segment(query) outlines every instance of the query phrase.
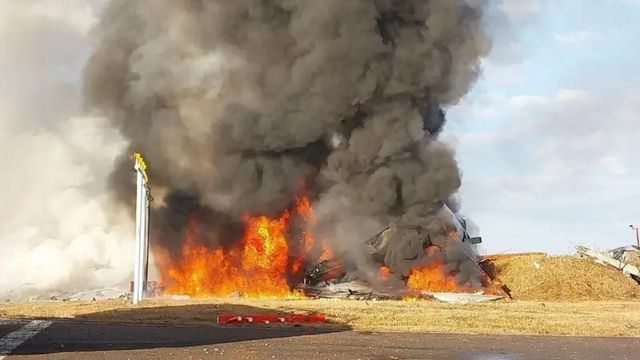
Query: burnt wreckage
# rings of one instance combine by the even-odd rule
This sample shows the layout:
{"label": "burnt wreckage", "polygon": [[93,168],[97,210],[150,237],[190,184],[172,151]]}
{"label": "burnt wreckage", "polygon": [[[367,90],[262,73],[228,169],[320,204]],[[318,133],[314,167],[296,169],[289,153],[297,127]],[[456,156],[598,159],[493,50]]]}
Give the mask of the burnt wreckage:
{"label": "burnt wreckage", "polygon": [[[324,260],[305,269],[304,283],[307,285],[315,286],[324,282],[331,282],[335,283],[346,282],[353,280],[353,275],[351,272],[357,268],[342,260],[349,257],[343,256],[339,256],[331,259]],[[451,225],[442,225],[442,235],[448,236],[450,234],[455,233],[458,241],[472,245],[477,245],[483,242],[481,237],[471,237],[468,232],[465,219],[453,213],[447,205],[443,203],[442,208],[442,212],[449,215]],[[369,239],[364,245],[372,261],[380,266],[384,266],[384,260],[385,252],[389,238],[388,233],[393,230],[388,227]],[[439,245],[433,243],[427,234],[421,247],[425,250],[433,246],[438,247]],[[474,258],[478,255],[475,246],[470,246],[471,252],[468,257]]]}
{"label": "burnt wreckage", "polygon": [[[382,298],[393,298],[397,295],[396,291],[389,292],[374,290],[358,270],[361,266],[351,263],[352,256],[343,253],[310,266],[305,269],[303,288],[307,294],[322,297],[348,297],[365,298],[369,297]],[[466,226],[468,221],[452,210],[447,203],[441,201],[439,215],[441,222],[439,234],[443,237],[461,242],[469,261],[476,265],[478,256],[476,246],[482,242],[482,237],[471,237]],[[427,137],[437,137],[441,132],[446,122],[446,115],[440,105],[430,96],[426,96],[419,107],[419,112],[423,122],[423,129]],[[366,241],[361,248],[351,250],[369,255],[366,261],[374,264],[373,269],[386,268],[385,257],[393,229],[388,227]],[[442,246],[432,240],[430,235],[426,234],[421,244],[422,250],[426,253],[429,248]],[[406,283],[409,273],[399,273],[399,279]],[[483,270],[477,267],[480,277],[486,280],[488,276]],[[417,255],[415,258],[406,260],[418,260]]]}

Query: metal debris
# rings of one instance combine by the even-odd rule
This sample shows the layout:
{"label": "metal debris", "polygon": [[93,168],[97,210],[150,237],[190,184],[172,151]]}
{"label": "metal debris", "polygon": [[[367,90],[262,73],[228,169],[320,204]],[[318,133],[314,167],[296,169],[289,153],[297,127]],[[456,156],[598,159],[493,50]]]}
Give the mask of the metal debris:
{"label": "metal debris", "polygon": [[607,254],[593,250],[583,246],[578,246],[577,249],[578,254],[582,256],[590,258],[597,262],[612,266],[621,271],[626,275],[630,277],[640,284],[640,269],[634,265],[626,263]]}
{"label": "metal debris", "polygon": [[499,295],[486,295],[482,293],[477,293],[473,294],[469,293],[449,293],[429,292],[425,294],[430,296],[439,301],[447,303],[456,304],[464,304],[479,303],[499,300],[505,298],[505,296]]}
{"label": "metal debris", "polygon": [[312,297],[323,298],[345,299],[362,300],[371,300],[375,299],[382,300],[397,300],[402,299],[403,294],[397,292],[375,289],[365,282],[359,281],[351,281],[353,282],[333,283],[328,283],[313,285],[305,285],[300,288],[305,292],[305,294]]}

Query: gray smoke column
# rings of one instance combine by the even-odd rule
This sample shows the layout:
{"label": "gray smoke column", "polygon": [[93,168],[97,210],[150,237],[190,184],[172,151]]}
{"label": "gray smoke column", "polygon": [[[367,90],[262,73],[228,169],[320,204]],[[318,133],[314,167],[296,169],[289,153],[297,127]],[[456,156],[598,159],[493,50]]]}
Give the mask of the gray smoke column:
{"label": "gray smoke column", "polygon": [[241,213],[278,214],[304,189],[314,192],[319,219],[316,231],[340,250],[349,250],[390,223],[397,230],[384,261],[403,274],[421,250],[426,235],[439,224],[438,210],[458,189],[462,180],[452,150],[436,139],[444,124],[443,108],[459,101],[478,76],[480,59],[491,47],[483,24],[486,1],[460,0],[233,0],[111,0],[96,31],[98,45],[85,70],[86,105],[109,118],[131,144],[111,178],[123,202],[133,200],[128,153],[142,151],[151,165],[152,181],[156,195],[154,226],[163,230],[165,245],[177,245],[188,214],[196,212],[211,220],[212,231],[234,231]]}

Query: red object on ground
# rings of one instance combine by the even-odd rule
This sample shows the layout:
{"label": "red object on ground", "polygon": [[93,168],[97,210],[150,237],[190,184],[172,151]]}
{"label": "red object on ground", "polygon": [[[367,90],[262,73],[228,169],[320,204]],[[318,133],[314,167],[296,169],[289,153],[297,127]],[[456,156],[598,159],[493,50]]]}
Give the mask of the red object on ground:
{"label": "red object on ground", "polygon": [[232,324],[260,324],[283,323],[326,323],[326,316],[323,314],[297,315],[275,315],[253,314],[244,314],[240,315],[219,315],[217,318],[217,323],[225,325]]}

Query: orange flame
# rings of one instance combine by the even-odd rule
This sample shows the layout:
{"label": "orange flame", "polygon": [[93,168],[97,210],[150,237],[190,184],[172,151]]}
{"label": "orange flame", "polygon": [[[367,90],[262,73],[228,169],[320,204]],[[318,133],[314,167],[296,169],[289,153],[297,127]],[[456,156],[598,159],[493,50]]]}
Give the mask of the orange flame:
{"label": "orange flame", "polygon": [[380,279],[385,281],[388,280],[391,273],[391,269],[385,266],[382,266],[379,271],[379,277]]}
{"label": "orange flame", "polygon": [[421,268],[412,270],[408,280],[407,285],[411,290],[437,292],[462,292],[466,290],[458,285],[455,279],[447,274],[444,270],[444,265],[440,263]]}
{"label": "orange flame", "polygon": [[295,209],[297,214],[303,218],[306,224],[306,227],[303,231],[303,252],[298,257],[294,263],[294,270],[298,265],[304,263],[305,257],[321,254],[317,259],[319,261],[327,260],[333,257],[333,252],[329,246],[327,241],[324,239],[317,243],[313,233],[308,230],[316,225],[316,216],[308,198],[303,196],[298,196]]}
{"label": "orange flame", "polygon": [[[278,219],[270,219],[264,216],[244,218],[246,230],[242,240],[241,249],[235,250],[211,249],[201,244],[197,236],[200,224],[194,220],[190,221],[185,242],[181,250],[181,256],[179,262],[173,262],[165,249],[155,249],[156,260],[162,273],[161,275],[163,284],[168,284],[165,293],[187,295],[194,297],[224,297],[237,293],[250,297],[273,297],[280,298],[303,297],[301,293],[291,290],[288,280],[290,252],[287,236],[291,216],[289,211],[285,211]],[[305,197],[299,197],[296,206],[296,213],[306,221],[313,215],[309,200]],[[303,253],[291,263],[291,269],[294,274],[298,272],[304,263]],[[305,230],[304,235],[305,250],[310,242],[313,247],[313,235]]]}
{"label": "orange flame", "polygon": [[[430,247],[425,250],[427,257],[431,259],[429,264],[412,270],[407,281],[407,287],[412,290],[418,291],[441,292],[464,292],[468,290],[464,287],[457,283],[454,275],[448,272],[437,247]],[[451,239],[457,238],[457,234],[448,233]]]}
{"label": "orange flame", "polygon": [[[305,221],[308,227],[315,225],[315,215],[308,198],[303,196],[298,196],[296,203],[296,210],[297,214],[301,216]],[[304,252],[307,254],[311,252],[315,244],[315,239],[312,233],[307,229],[303,229],[303,236]]]}
{"label": "orange flame", "polygon": [[[309,261],[319,261],[331,259],[335,256],[325,240],[317,241],[309,229],[316,225],[316,218],[309,199],[300,195],[291,209],[283,212],[280,217],[272,219],[265,216],[244,216],[245,231],[238,246],[232,249],[211,249],[201,237],[202,224],[195,218],[190,219],[182,248],[178,257],[172,257],[166,249],[159,248],[154,249],[156,262],[161,272],[161,281],[165,288],[165,293],[187,295],[194,297],[227,297],[233,294],[256,298],[299,298],[304,297],[301,292],[291,290],[291,284],[301,280],[302,272]],[[461,292],[468,291],[467,287],[456,282],[455,275],[448,272],[437,247],[431,247],[426,250],[428,257],[432,260],[429,265],[413,269],[406,285],[411,289],[417,291],[450,292]],[[296,242],[291,242],[287,237],[297,219],[302,222],[301,230],[295,232],[301,236]],[[379,278],[385,281],[390,277],[391,269],[383,266],[379,272]],[[455,231],[448,231],[447,235],[452,241],[458,238]]]}

